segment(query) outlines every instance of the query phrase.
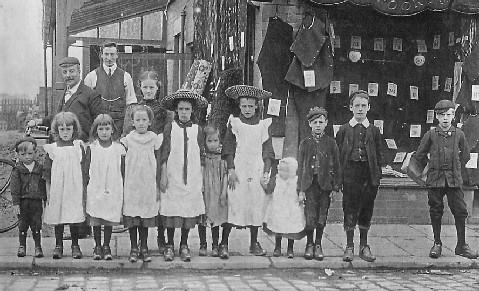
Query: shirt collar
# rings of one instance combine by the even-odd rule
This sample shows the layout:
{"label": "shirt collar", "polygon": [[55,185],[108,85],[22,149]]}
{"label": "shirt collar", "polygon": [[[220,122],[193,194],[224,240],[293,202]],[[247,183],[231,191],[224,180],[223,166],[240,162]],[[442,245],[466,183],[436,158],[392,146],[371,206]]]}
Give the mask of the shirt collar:
{"label": "shirt collar", "polygon": [[67,86],[67,91],[70,91],[70,94],[73,95],[77,91],[79,86],[81,82],[81,78],[78,83],[74,86],[72,88],[68,88]]}
{"label": "shirt collar", "polygon": [[111,73],[113,75],[117,67],[117,64],[112,65],[114,66],[109,67],[104,64],[102,64],[103,68],[107,75],[108,75],[109,71],[110,68],[112,70]]}
{"label": "shirt collar", "polygon": [[[349,122],[349,123],[351,127],[355,127],[355,126],[360,123],[355,119],[353,117]],[[370,124],[369,120],[367,118],[363,120],[361,124],[366,128],[368,128]]]}

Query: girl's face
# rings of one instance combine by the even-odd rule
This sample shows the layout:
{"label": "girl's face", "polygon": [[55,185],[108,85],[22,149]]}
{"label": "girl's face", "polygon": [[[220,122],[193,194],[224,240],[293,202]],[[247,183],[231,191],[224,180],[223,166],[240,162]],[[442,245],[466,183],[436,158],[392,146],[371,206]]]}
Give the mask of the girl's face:
{"label": "girl's face", "polygon": [[184,101],[180,101],[177,106],[177,112],[179,120],[183,122],[187,122],[190,121],[192,112],[192,104],[188,102]]}
{"label": "girl's face", "polygon": [[215,151],[219,148],[220,144],[219,138],[218,134],[209,134],[206,138],[206,146],[209,151]]}
{"label": "girl's face", "polygon": [[109,124],[105,125],[98,125],[97,130],[98,138],[102,141],[110,141],[113,133],[113,129],[111,125]]}
{"label": "girl's face", "polygon": [[134,113],[133,120],[133,124],[135,128],[138,133],[143,134],[147,132],[148,130],[148,126],[152,125],[148,115],[149,114],[145,111],[137,111]]}
{"label": "girl's face", "polygon": [[157,81],[155,80],[150,79],[146,79],[146,80],[141,81],[141,86],[140,88],[143,95],[143,98],[146,100],[150,100],[155,99],[156,94],[158,90]]}
{"label": "girl's face", "polygon": [[241,112],[242,115],[246,118],[250,118],[254,116],[256,112],[257,107],[257,100],[254,98],[249,98],[242,97],[239,101],[239,105]]}
{"label": "girl's face", "polygon": [[74,128],[74,126],[73,125],[69,125],[63,124],[58,126],[58,133],[61,140],[66,141],[71,141],[73,136]]}

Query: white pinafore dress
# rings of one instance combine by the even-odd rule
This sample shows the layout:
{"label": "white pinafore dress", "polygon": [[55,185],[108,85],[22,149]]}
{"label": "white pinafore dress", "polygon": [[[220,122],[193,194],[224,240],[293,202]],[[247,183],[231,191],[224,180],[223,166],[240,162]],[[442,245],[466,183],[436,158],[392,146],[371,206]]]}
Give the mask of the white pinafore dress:
{"label": "white pinafore dress", "polygon": [[91,159],[89,173],[90,178],[87,188],[87,196],[86,211],[89,216],[102,219],[110,222],[119,223],[122,216],[123,196],[123,179],[121,173],[121,157],[126,154],[125,148],[121,144],[114,142],[108,147],[102,147],[97,140],[90,145]]}
{"label": "white pinafore dress", "polygon": [[75,139],[72,146],[64,146],[60,147],[55,143],[44,145],[44,149],[52,160],[51,181],[49,199],[44,212],[44,223],[53,225],[60,224],[67,224],[80,223],[85,220],[85,211],[83,199],[83,181],[81,165],[82,157],[81,141]]}
{"label": "white pinafore dress", "polygon": [[205,207],[202,192],[203,179],[201,169],[200,149],[197,141],[198,133],[198,125],[194,124],[190,127],[186,127],[187,137],[187,181],[186,186],[183,179],[184,155],[184,129],[179,126],[176,122],[172,122],[170,152],[167,163],[167,173],[168,183],[166,191],[161,194],[161,204],[160,215],[167,217],[175,217],[190,218],[205,214]]}
{"label": "white pinafore dress", "polygon": [[264,168],[262,153],[263,144],[269,137],[268,129],[272,122],[271,118],[260,120],[258,124],[252,125],[245,124],[237,117],[230,116],[228,123],[231,124],[232,133],[236,136],[236,149],[234,162],[235,166],[235,171],[238,177],[239,181],[236,186],[235,190],[228,189],[228,222],[237,226],[260,226],[263,224],[264,212],[264,208],[266,201],[266,195],[260,183]]}

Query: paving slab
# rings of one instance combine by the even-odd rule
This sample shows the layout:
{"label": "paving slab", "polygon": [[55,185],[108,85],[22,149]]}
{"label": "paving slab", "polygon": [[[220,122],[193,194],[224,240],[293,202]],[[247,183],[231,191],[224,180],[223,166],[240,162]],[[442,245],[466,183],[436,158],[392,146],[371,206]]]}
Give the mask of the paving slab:
{"label": "paving slab", "polygon": [[414,228],[409,225],[399,224],[389,224],[385,225],[372,225],[370,229],[368,234],[372,237],[376,236],[381,237],[387,236],[388,237],[407,237],[417,235],[425,235],[420,231]]}

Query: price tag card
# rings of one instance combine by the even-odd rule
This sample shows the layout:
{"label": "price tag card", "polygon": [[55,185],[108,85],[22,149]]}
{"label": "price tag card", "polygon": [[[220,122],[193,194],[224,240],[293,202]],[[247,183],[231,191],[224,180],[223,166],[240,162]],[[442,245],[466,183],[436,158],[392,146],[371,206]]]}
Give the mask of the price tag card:
{"label": "price tag card", "polygon": [[455,36],[454,37],[454,32],[449,32],[448,37],[448,46],[454,46]]}
{"label": "price tag card", "polygon": [[464,123],[457,123],[456,127],[458,128],[462,128],[463,124]]}
{"label": "price tag card", "polygon": [[245,47],[245,33],[243,30],[240,35],[240,43],[241,47]]}
{"label": "price tag card", "polygon": [[368,95],[371,96],[378,96],[379,86],[379,84],[377,83],[368,83]]}
{"label": "price tag card", "polygon": [[330,94],[337,94],[341,93],[341,86],[340,81],[331,81],[330,86]]}
{"label": "price tag card", "polygon": [[402,163],[404,160],[407,154],[406,152],[397,152],[393,161],[393,163]]}
{"label": "price tag card", "polygon": [[384,120],[374,120],[374,126],[378,127],[380,131],[381,134],[383,134],[384,124]]}
{"label": "price tag card", "polygon": [[349,84],[349,93],[348,97],[349,96],[354,92],[355,92],[359,90],[359,84]]}
{"label": "price tag card", "polygon": [[389,149],[397,149],[397,146],[394,139],[385,139],[387,145]]}
{"label": "price tag card", "polygon": [[410,137],[412,138],[421,137],[421,125],[410,125]]}
{"label": "price tag card", "polygon": [[337,133],[338,132],[341,125],[335,125],[337,124],[333,125],[333,132],[335,138]]}
{"label": "price tag card", "polygon": [[419,53],[426,53],[427,51],[427,46],[425,40],[417,40],[417,49]]}
{"label": "price tag card", "polygon": [[470,153],[470,160],[466,163],[465,167],[468,168],[470,168],[477,169],[478,157],[478,153]]}
{"label": "price tag card", "polygon": [[413,100],[418,100],[418,87],[416,86],[410,86],[410,99]]}
{"label": "price tag card", "polygon": [[471,100],[474,101],[479,101],[479,85],[472,85],[472,95]]}
{"label": "price tag card", "polygon": [[361,48],[361,37],[359,36],[351,36],[351,49],[355,49],[360,50]]}
{"label": "price tag card", "polygon": [[304,72],[303,70],[304,77],[305,87],[315,87],[315,74],[314,70],[305,70]]}
{"label": "price tag card", "polygon": [[392,96],[395,97],[397,96],[397,84],[393,83],[388,83],[388,85],[387,94]]}
{"label": "price tag card", "polygon": [[333,39],[333,47],[336,48],[341,48],[341,40],[339,35],[336,35]]}
{"label": "price tag card", "polygon": [[229,39],[229,50],[232,51],[234,50],[234,40],[233,36],[230,36]]}
{"label": "price tag card", "polygon": [[434,112],[435,114],[434,110],[427,110],[427,114],[426,121],[427,124],[432,124],[434,120]]}
{"label": "price tag card", "polygon": [[432,90],[439,90],[439,76],[433,76],[432,79]]}
{"label": "price tag card", "polygon": [[397,51],[401,52],[403,50],[402,47],[402,39],[400,38],[393,38],[393,51]]}
{"label": "price tag card", "polygon": [[374,51],[384,51],[384,39],[382,38],[374,38]]}
{"label": "price tag card", "polygon": [[124,49],[125,53],[131,54],[132,52],[132,46],[125,46]]}
{"label": "price tag card", "polygon": [[221,56],[221,64],[222,70],[225,70],[225,63],[226,59],[225,61],[225,56]]}
{"label": "price tag card", "polygon": [[440,48],[440,43],[441,35],[434,35],[433,44],[433,49],[435,50],[439,50]]}
{"label": "price tag card", "polygon": [[270,115],[279,116],[280,114],[280,112],[281,100],[270,98],[268,104],[267,114]]}
{"label": "price tag card", "polygon": [[444,91],[449,92],[451,92],[452,88],[452,78],[448,77],[449,78],[446,78],[444,89]]}

